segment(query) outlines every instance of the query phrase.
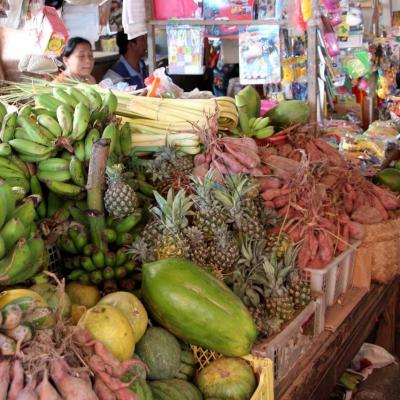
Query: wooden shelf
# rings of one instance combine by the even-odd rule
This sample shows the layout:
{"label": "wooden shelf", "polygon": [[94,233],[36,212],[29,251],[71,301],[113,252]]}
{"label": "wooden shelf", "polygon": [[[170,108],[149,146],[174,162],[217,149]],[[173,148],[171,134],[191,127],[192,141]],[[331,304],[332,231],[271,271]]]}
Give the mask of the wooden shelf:
{"label": "wooden shelf", "polygon": [[214,20],[188,19],[172,19],[168,20],[151,20],[147,23],[152,26],[165,26],[170,24],[173,25],[181,25],[204,26],[219,26],[223,25],[236,26],[245,26],[249,25],[253,26],[257,25],[277,25],[284,26],[283,22],[274,19],[262,20],[220,20],[222,19]]}

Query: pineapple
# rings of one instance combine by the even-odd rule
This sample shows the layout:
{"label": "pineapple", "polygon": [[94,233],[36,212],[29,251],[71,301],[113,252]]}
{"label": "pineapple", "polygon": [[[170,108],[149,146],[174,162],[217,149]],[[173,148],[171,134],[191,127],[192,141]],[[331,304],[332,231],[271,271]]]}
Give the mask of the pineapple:
{"label": "pineapple", "polygon": [[229,222],[234,223],[236,229],[241,233],[253,239],[260,240],[265,238],[265,230],[260,222],[258,212],[253,201],[252,193],[254,193],[255,187],[253,183],[244,175],[238,175],[234,176],[226,177],[226,186],[218,190],[214,191],[214,195],[228,214],[230,218]]}
{"label": "pineapple", "polygon": [[225,275],[230,273],[240,257],[240,247],[238,242],[231,232],[228,229],[228,225],[222,225],[216,230],[215,235],[209,246],[209,260],[208,265],[213,269],[221,272]]}
{"label": "pineapple", "polygon": [[149,246],[145,239],[142,237],[138,238],[128,247],[127,252],[131,257],[133,261],[137,261],[142,264],[149,262],[155,261],[154,247]]}
{"label": "pineapple", "polygon": [[289,279],[289,283],[288,287],[289,293],[293,301],[295,309],[301,309],[307,306],[312,300],[310,284],[302,280],[297,270],[295,270],[291,275]]}
{"label": "pineapple", "polygon": [[214,178],[215,170],[209,170],[203,179],[192,176],[192,187],[194,194],[193,198],[196,210],[193,221],[193,224],[202,231],[206,240],[211,240],[214,236],[218,228],[225,224],[227,217],[222,208],[213,197],[213,188],[215,184]]}
{"label": "pineapple", "polygon": [[200,266],[206,266],[208,261],[209,253],[209,249],[204,237],[204,235],[200,229],[196,227],[187,227],[184,232],[186,239],[189,245],[189,257],[192,261]]}
{"label": "pineapple", "polygon": [[285,286],[284,286],[288,276],[293,270],[293,266],[284,266],[282,261],[278,261],[276,254],[272,253],[271,257],[265,257],[262,265],[267,283],[264,293],[266,300],[266,307],[271,320],[276,318],[285,322],[291,320],[294,314],[294,303]]}
{"label": "pineapple", "polygon": [[277,234],[273,233],[269,233],[268,235],[267,242],[267,249],[266,249],[268,253],[274,253],[276,254],[278,258],[283,258],[286,253],[291,245],[291,242],[289,237],[283,233]]}
{"label": "pineapple", "polygon": [[280,225],[282,219],[279,215],[275,209],[271,209],[267,208],[264,204],[261,196],[258,196],[252,201],[257,205],[260,221],[264,228],[269,229],[276,226]]}
{"label": "pineapple", "polygon": [[125,217],[133,213],[137,208],[139,204],[138,198],[134,190],[124,181],[122,176],[123,168],[123,164],[117,164],[111,167],[107,167],[107,179],[108,187],[105,193],[104,198],[105,207],[108,213],[114,217],[119,218]]}
{"label": "pineapple", "polygon": [[159,206],[152,209],[153,214],[163,228],[162,232],[158,237],[158,241],[155,246],[155,254],[158,259],[175,257],[188,258],[189,247],[184,235],[184,230],[188,225],[188,221],[187,217],[192,213],[190,210],[193,204],[189,197],[185,197],[185,193],[182,189],[174,196],[171,188],[165,200],[159,193],[155,193],[155,198]]}

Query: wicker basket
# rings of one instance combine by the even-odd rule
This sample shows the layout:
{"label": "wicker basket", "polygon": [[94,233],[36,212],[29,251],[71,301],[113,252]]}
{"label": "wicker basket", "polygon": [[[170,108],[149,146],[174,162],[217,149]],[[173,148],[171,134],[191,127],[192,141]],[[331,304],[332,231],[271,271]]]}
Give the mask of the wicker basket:
{"label": "wicker basket", "polygon": [[[271,360],[267,358],[259,358],[252,355],[248,355],[243,357],[252,367],[257,379],[258,385],[256,391],[252,394],[251,400],[274,400],[274,391],[273,368],[273,364]],[[195,358],[198,370],[202,369],[213,361],[223,356],[216,352],[204,349],[198,346],[191,345],[191,348]]]}

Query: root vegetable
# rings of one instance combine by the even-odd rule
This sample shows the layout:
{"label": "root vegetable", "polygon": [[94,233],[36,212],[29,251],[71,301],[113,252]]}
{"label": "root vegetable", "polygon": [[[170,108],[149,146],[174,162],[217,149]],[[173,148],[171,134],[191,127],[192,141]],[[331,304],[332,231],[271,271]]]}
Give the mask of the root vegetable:
{"label": "root vegetable", "polygon": [[363,206],[354,211],[351,216],[352,220],[353,220],[362,224],[373,224],[378,223],[383,221],[383,218],[381,213],[377,208],[368,206]]}
{"label": "root vegetable", "polygon": [[200,178],[204,178],[209,169],[209,165],[207,164],[202,164],[195,167],[192,172],[194,176],[196,176]]}
{"label": "root vegetable", "polygon": [[39,400],[62,400],[62,399],[56,390],[49,381],[48,378],[48,373],[47,369],[45,369],[43,378],[41,382],[38,386],[36,390],[39,396]]}
{"label": "root vegetable", "polygon": [[257,179],[257,181],[263,191],[267,190],[268,189],[279,189],[282,185],[282,183],[280,179],[272,176],[267,176],[269,177],[261,177]]}
{"label": "root vegetable", "polygon": [[320,139],[315,139],[314,142],[315,146],[325,155],[332,164],[339,167],[346,168],[346,161],[342,157],[339,152],[330,145],[324,141]]}
{"label": "root vegetable", "polygon": [[263,171],[259,168],[251,168],[249,172],[252,177],[262,177],[264,175]]}
{"label": "root vegetable", "polygon": [[266,207],[272,209],[276,208],[275,207],[274,202],[272,201],[263,201],[263,203],[265,206]]}
{"label": "root vegetable", "polygon": [[228,175],[229,172],[226,166],[219,160],[218,160],[216,156],[213,156],[212,162],[211,163],[211,167],[216,168],[220,173],[224,175]]}
{"label": "root vegetable", "polygon": [[308,240],[304,240],[301,246],[298,256],[298,266],[301,268],[306,268],[311,259],[310,254],[311,256],[311,253],[309,245]]}
{"label": "root vegetable", "polygon": [[327,264],[333,259],[334,255],[334,245],[332,239],[330,235],[324,231],[320,231],[319,233],[318,231],[318,244],[319,254],[321,261],[325,264]]}
{"label": "root vegetable", "polygon": [[36,392],[36,382],[35,378],[31,378],[28,383],[22,390],[22,391],[18,393],[16,400],[39,400],[39,398]]}
{"label": "root vegetable", "polygon": [[311,161],[317,161],[323,158],[323,154],[320,151],[316,146],[313,141],[312,142],[311,140],[307,142],[305,147],[308,156]]}
{"label": "root vegetable", "polygon": [[276,189],[268,189],[261,194],[262,198],[267,201],[273,200],[278,197],[281,196],[288,196],[286,195],[290,194],[291,190],[287,188],[278,188]]}
{"label": "root vegetable", "polygon": [[272,155],[266,159],[266,164],[273,170],[275,175],[279,177],[284,173],[284,176],[290,175],[291,176],[295,175],[300,169],[301,165],[299,162],[283,157]]}
{"label": "root vegetable", "polygon": [[261,147],[263,148],[259,148],[258,152],[262,161],[268,160],[267,159],[267,158],[273,155],[278,155],[278,151],[276,147]]}
{"label": "root vegetable", "polygon": [[261,162],[260,158],[256,151],[253,151],[248,149],[242,145],[242,146],[236,144],[224,142],[224,146],[227,152],[228,152],[245,167],[251,169],[256,168]]}
{"label": "root vegetable", "polygon": [[392,193],[389,190],[381,188],[375,185],[371,185],[371,187],[374,193],[379,199],[383,205],[387,210],[395,210],[400,207],[400,203],[397,197]]}
{"label": "root vegetable", "polygon": [[287,143],[279,147],[278,150],[279,155],[284,157],[288,157],[291,152],[293,151],[293,146]]}
{"label": "root vegetable", "polygon": [[341,238],[337,243],[337,249],[339,252],[343,252],[344,251],[348,248],[349,244],[350,233],[349,232],[349,226],[350,225],[346,224],[342,226],[342,231]]}
{"label": "root vegetable", "polygon": [[348,222],[350,237],[353,239],[357,240],[361,240],[364,238],[365,234],[365,230],[363,225],[357,222],[353,221],[349,221],[349,224]]}
{"label": "root vegetable", "polygon": [[0,361],[0,400],[7,400],[7,396],[10,380],[10,361],[8,360],[4,360]]}
{"label": "root vegetable", "polygon": [[389,219],[389,216],[385,208],[382,203],[378,197],[372,194],[369,197],[371,206],[377,209],[381,215],[383,220],[385,220]]}
{"label": "root vegetable", "polygon": [[219,161],[224,164],[226,168],[230,170],[234,173],[240,173],[247,169],[235,158],[235,157],[225,152],[216,150],[215,153],[218,158]]}
{"label": "root vegetable", "polygon": [[321,260],[320,254],[317,254],[315,258],[309,261],[309,262],[306,267],[309,268],[315,269],[319,269],[323,268],[326,264]]}
{"label": "root vegetable", "polygon": [[87,382],[79,378],[73,377],[69,374],[69,370],[68,366],[64,360],[60,359],[52,360],[50,372],[51,377],[63,399],[66,400],[98,400],[97,396],[92,389],[91,385]]}
{"label": "root vegetable", "polygon": [[280,195],[273,200],[275,208],[279,208],[283,207],[289,203],[289,196],[285,195]]}
{"label": "root vegetable", "polygon": [[12,379],[8,395],[8,400],[16,400],[19,392],[20,393],[22,391],[24,382],[24,373],[22,365],[20,360],[16,359],[13,363],[11,371],[11,379]]}
{"label": "root vegetable", "polygon": [[305,243],[308,244],[310,251],[310,259],[314,259],[316,256],[319,249],[320,241],[319,243],[319,238],[317,235],[317,233],[310,229],[306,234],[305,239]]}
{"label": "root vegetable", "polygon": [[122,389],[120,389],[116,391],[116,395],[118,400],[140,400],[136,394],[135,394],[130,390],[126,388]]}
{"label": "root vegetable", "polygon": [[100,378],[96,378],[94,386],[94,390],[99,399],[100,400],[117,400],[117,398],[115,394],[108,388]]}
{"label": "root vegetable", "polygon": [[265,175],[272,175],[272,171],[270,170],[268,166],[264,165],[260,165],[262,166],[260,168],[264,176]]}
{"label": "root vegetable", "polygon": [[206,163],[206,157],[205,153],[200,153],[194,157],[194,163],[195,167],[196,167],[205,163]]}
{"label": "root vegetable", "polygon": [[0,353],[4,356],[8,356],[15,355],[16,353],[16,344],[14,340],[5,335],[0,333]]}
{"label": "root vegetable", "polygon": [[26,325],[20,325],[13,329],[11,329],[6,331],[6,335],[20,343],[23,343],[32,339],[32,332],[31,328]]}

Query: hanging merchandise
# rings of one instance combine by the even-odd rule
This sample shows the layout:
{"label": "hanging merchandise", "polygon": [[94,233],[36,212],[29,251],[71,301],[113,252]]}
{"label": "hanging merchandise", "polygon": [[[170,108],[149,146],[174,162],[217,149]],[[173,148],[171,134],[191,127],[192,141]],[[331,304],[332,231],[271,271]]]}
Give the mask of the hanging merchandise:
{"label": "hanging merchandise", "polygon": [[353,79],[364,77],[362,76],[368,77],[371,72],[371,67],[369,59],[367,50],[363,49],[358,50],[350,53],[343,59],[343,66],[346,73],[348,75]]}
{"label": "hanging merchandise", "polygon": [[183,0],[171,2],[172,1],[158,0],[154,0],[154,16],[156,20],[167,20],[173,18],[201,18],[201,9],[199,6],[200,0]]}
{"label": "hanging merchandise", "polygon": [[312,15],[312,13],[311,0],[301,0],[301,10],[303,17],[304,21],[307,22],[309,21]]}
{"label": "hanging merchandise", "polygon": [[331,57],[334,57],[340,54],[340,50],[338,44],[336,35],[330,22],[323,14],[321,17],[323,35],[326,46],[326,48],[328,52]]}
{"label": "hanging merchandise", "polygon": [[284,0],[259,0],[257,4],[256,12],[256,16],[258,20],[265,20],[272,19],[281,20],[283,16],[283,12]]}
{"label": "hanging merchandise", "polygon": [[[203,16],[205,20],[251,20],[253,15],[253,10],[254,0],[203,0]],[[240,27],[237,25],[216,25],[207,27],[207,35],[210,37],[217,37],[231,39],[237,39],[238,37]]]}
{"label": "hanging merchandise", "polygon": [[146,34],[147,32],[146,19],[146,15],[145,0],[124,0],[122,4],[122,22],[124,31],[127,35],[129,40],[133,39]]}
{"label": "hanging merchandise", "polygon": [[266,84],[279,82],[281,78],[280,53],[279,25],[263,25],[261,26],[252,26],[242,27],[239,37],[239,54],[240,80],[241,84]]}
{"label": "hanging merchandise", "polygon": [[168,25],[167,28],[168,53],[169,69],[169,74],[181,74],[185,75],[198,74],[203,74],[204,70],[203,65],[204,41],[204,27],[197,26],[197,27],[186,25],[180,26],[172,25]]}
{"label": "hanging merchandise", "polygon": [[5,2],[2,2],[2,7],[0,7],[3,11],[2,16],[0,19],[0,26],[2,26],[14,29],[18,29],[20,25],[21,21],[23,4],[24,0],[5,0]]}
{"label": "hanging merchandise", "polygon": [[302,32],[305,32],[307,28],[307,24],[304,18],[302,11],[302,0],[296,0],[295,3],[295,24],[297,29]]}

